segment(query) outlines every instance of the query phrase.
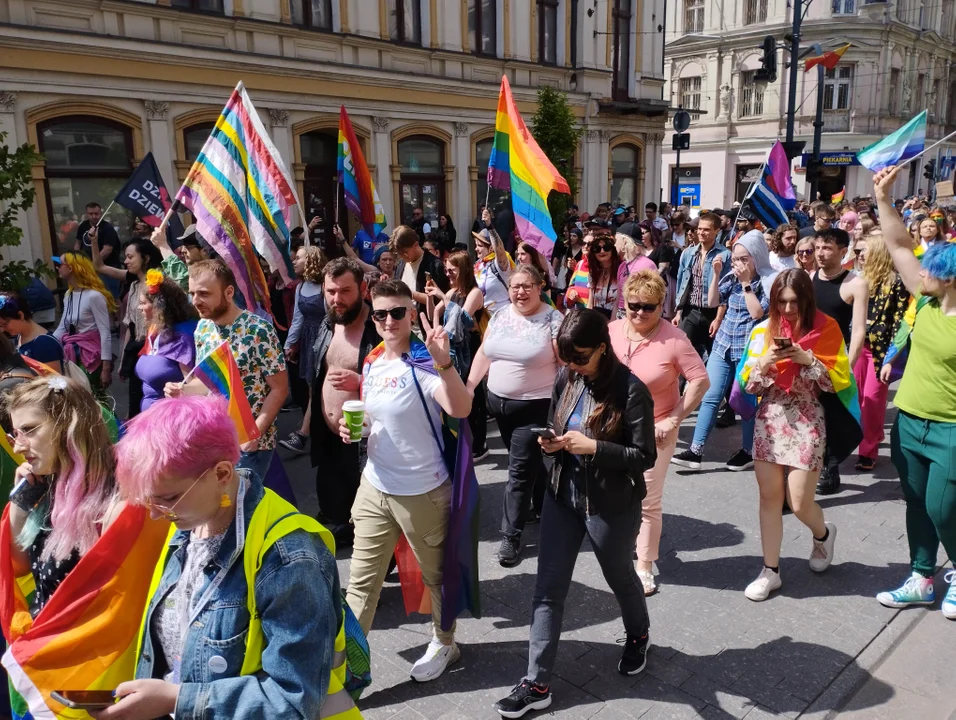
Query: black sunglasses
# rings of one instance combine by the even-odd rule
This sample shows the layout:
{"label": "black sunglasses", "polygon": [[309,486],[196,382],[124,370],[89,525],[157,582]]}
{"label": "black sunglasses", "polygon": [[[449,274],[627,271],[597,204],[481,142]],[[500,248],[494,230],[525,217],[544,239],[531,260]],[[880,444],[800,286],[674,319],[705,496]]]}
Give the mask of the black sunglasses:
{"label": "black sunglasses", "polygon": [[640,311],[649,314],[655,312],[659,306],[659,302],[654,304],[633,302],[626,302],[627,306],[629,310],[636,313]]}
{"label": "black sunglasses", "polygon": [[800,256],[809,256],[814,254],[814,250],[804,249],[805,250],[801,250],[796,253]]}
{"label": "black sunglasses", "polygon": [[615,246],[611,243],[599,242],[600,243],[591,244],[596,253],[605,252],[611,252],[615,250]]}
{"label": "black sunglasses", "polygon": [[588,364],[596,351],[596,348],[585,354],[578,354],[576,353],[572,354],[566,358],[567,363],[579,366],[584,366]]}
{"label": "black sunglasses", "polygon": [[373,310],[371,314],[374,320],[380,323],[384,323],[389,315],[394,320],[399,321],[405,318],[409,309],[404,306],[398,306],[385,310]]}

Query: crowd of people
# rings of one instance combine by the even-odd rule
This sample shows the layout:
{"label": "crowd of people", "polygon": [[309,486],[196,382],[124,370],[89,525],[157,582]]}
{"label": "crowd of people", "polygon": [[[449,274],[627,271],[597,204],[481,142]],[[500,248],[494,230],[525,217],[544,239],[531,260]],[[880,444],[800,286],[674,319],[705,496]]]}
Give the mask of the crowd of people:
{"label": "crowd of people", "polygon": [[[629,676],[643,671],[651,643],[646,597],[655,593],[667,468],[699,471],[714,427],[740,426],[740,448],[724,465],[756,472],[762,564],[743,594],[758,603],[783,587],[779,563],[785,511],[810,530],[810,570],[823,573],[834,562],[837,531],[814,497],[840,491],[839,464],[856,450],[856,469],[868,473],[878,465],[890,384],[900,378],[891,447],[904,494],[912,575],[876,599],[889,607],[933,603],[938,545],[956,558],[956,498],[952,491],[956,411],[956,254],[949,212],[889,196],[896,169],[876,175],[873,196],[848,203],[800,205],[784,226],[764,228],[747,207],[699,211],[647,203],[643,214],[605,202],[590,215],[572,207],[549,254],[512,231],[502,237],[494,209],[482,207],[467,239],[444,214],[433,229],[418,214],[387,236],[359,232],[351,243],[336,225],[334,252],[310,242],[316,223],[290,233],[295,283],[268,272],[273,316],[246,306],[232,273],[191,226],[177,239],[144,228],[123,247],[92,204],[71,251],[53,259],[65,291],[59,323],[38,323],[23,293],[0,293],[1,418],[15,465],[5,458],[2,482],[11,502],[2,535],[13,569],[0,569],[0,594],[16,596],[16,578],[31,575],[36,588],[25,607],[34,623],[83,558],[130,531],[133,516],[160,526],[142,591],[116,598],[138,652],[113,705],[92,711],[96,719],[226,714],[356,719],[361,688],[344,647],[372,629],[383,583],[398,556],[412,558],[425,591],[420,610],[432,615],[432,640],[409,672],[419,683],[434,680],[460,658],[443,575],[459,472],[448,462],[449,424],[456,425],[467,468],[488,458],[488,423],[495,423],[508,458],[497,559],[507,569],[519,564],[527,525],[540,524],[527,673],[495,709],[508,719],[551,705],[551,681],[574,564],[585,535],[620,606],[625,635],[618,671]],[[225,344],[235,361],[258,437],[241,444],[226,403],[194,375],[196,364]],[[282,462],[277,450],[310,454],[320,511],[315,519],[297,513],[281,483]],[[128,384],[129,414],[117,427],[106,394],[115,377]],[[303,414],[297,430],[279,439],[276,418],[296,406]],[[956,574],[951,570],[941,612],[956,620]],[[15,647],[25,625],[2,616],[6,641]],[[349,578],[337,576],[334,554],[351,546]],[[98,652],[104,633],[90,633],[78,654]],[[679,428],[696,413],[692,436],[680,451]],[[114,369],[113,330],[123,351]],[[360,432],[351,420],[356,407],[364,414]]]}

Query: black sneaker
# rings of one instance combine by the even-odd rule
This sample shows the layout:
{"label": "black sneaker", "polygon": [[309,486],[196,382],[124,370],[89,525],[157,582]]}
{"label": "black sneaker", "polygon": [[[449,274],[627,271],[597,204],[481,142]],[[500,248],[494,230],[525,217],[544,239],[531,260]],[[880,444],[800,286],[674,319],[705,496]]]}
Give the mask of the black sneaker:
{"label": "black sneaker", "polygon": [[643,637],[631,634],[627,634],[626,640],[617,642],[624,642],[624,647],[623,654],[618,666],[619,672],[624,675],[635,675],[641,672],[645,668],[647,661],[647,652],[650,646],[649,635],[645,634]]}
{"label": "black sneaker", "polygon": [[509,696],[497,702],[494,707],[503,718],[520,718],[531,710],[542,710],[548,708],[552,702],[552,696],[549,688],[539,688],[528,680],[524,680],[514,688]]}
{"label": "black sneaker", "polygon": [[289,450],[298,454],[304,453],[306,444],[308,438],[293,430],[288,437],[279,441],[279,444]]}
{"label": "black sneaker", "polygon": [[736,417],[734,411],[729,406],[725,406],[722,412],[718,416],[716,422],[716,427],[721,429],[730,427],[736,424]]}
{"label": "black sneaker", "polygon": [[726,462],[725,467],[730,470],[735,471],[744,471],[752,468],[754,464],[752,455],[741,449],[736,453]]}
{"label": "black sneaker", "polygon": [[490,455],[490,452],[486,446],[482,448],[477,448],[473,449],[473,462],[478,462],[484,459]]}
{"label": "black sneaker", "polygon": [[831,470],[824,468],[820,475],[820,478],[817,484],[816,493],[820,495],[830,495],[840,493],[841,478],[838,469]]}
{"label": "black sneaker", "polygon": [[688,449],[672,457],[671,463],[676,465],[694,470],[699,470],[701,467],[702,459],[702,455],[696,453],[689,449]]}
{"label": "black sneaker", "polygon": [[518,563],[520,552],[520,538],[504,536],[501,541],[497,555],[500,565],[504,567],[512,567]]}

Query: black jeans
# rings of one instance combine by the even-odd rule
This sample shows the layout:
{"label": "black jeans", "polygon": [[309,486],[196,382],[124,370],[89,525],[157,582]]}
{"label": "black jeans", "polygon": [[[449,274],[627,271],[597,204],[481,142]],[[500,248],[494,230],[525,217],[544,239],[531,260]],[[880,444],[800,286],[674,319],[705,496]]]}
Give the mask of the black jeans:
{"label": "black jeans", "polygon": [[316,462],[316,490],[319,507],[319,517],[330,524],[345,525],[350,521],[352,508],[360,482],[362,468],[359,443],[344,443],[341,438],[330,431],[321,416],[321,408],[315,408],[320,425],[313,422],[313,456]]}
{"label": "black jeans", "polygon": [[587,516],[582,510],[573,508],[565,499],[556,498],[550,491],[545,494],[540,531],[537,576],[532,606],[532,621],[530,630],[528,679],[539,685],[549,686],[561,632],[565,603],[582,540],[587,535],[606,581],[618,601],[627,634],[641,636],[648,632],[650,624],[642,585],[637,577],[633,556],[634,549],[641,522],[641,502],[636,502],[633,507],[609,516],[599,515]]}
{"label": "black jeans", "polygon": [[488,396],[489,407],[497,422],[503,443],[509,454],[509,477],[504,493],[501,533],[519,540],[525,525],[530,506],[541,508],[545,485],[545,473],[541,450],[536,437],[529,429],[546,425],[550,406],[550,399],[514,400],[500,397],[489,391]]}
{"label": "black jeans", "polygon": [[682,310],[679,327],[688,337],[698,354],[703,358],[712,349],[713,339],[709,333],[710,326],[717,314],[717,308],[703,308],[691,307]]}
{"label": "black jeans", "polygon": [[[485,384],[481,383],[476,387],[471,411],[468,418],[472,433],[473,445],[474,450],[485,450],[487,443],[487,412],[486,389]],[[474,358],[481,344],[480,333],[472,332],[469,339],[472,359]],[[467,376],[463,380],[467,383]]]}

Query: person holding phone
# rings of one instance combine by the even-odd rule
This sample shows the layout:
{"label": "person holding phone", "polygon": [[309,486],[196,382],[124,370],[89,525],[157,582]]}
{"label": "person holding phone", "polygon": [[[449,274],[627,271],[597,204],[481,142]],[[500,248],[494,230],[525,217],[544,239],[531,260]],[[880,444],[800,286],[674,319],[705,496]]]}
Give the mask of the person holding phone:
{"label": "person holding phone", "polygon": [[414,229],[405,225],[397,227],[393,232],[390,241],[390,247],[400,261],[396,269],[396,278],[405,283],[411,292],[419,314],[427,311],[426,306],[428,302],[427,288],[434,284],[443,292],[447,292],[450,287],[441,259],[424,251],[419,242],[418,235]]}

